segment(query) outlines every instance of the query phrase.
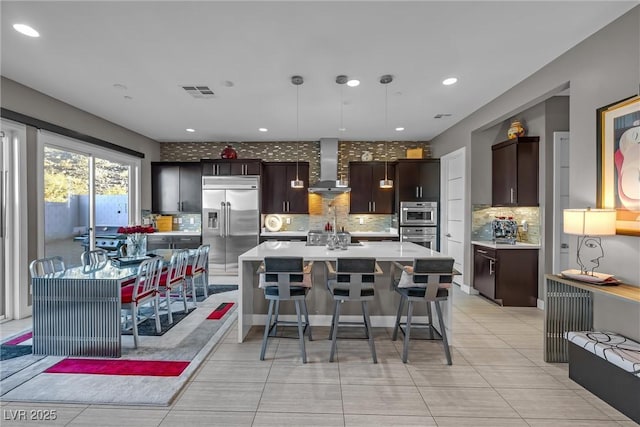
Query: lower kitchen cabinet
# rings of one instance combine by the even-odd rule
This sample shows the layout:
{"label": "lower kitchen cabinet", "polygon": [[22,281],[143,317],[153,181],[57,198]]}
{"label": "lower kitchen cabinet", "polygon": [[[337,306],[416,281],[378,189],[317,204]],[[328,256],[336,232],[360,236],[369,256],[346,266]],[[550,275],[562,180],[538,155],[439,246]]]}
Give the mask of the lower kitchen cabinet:
{"label": "lower kitchen cabinet", "polygon": [[479,245],[474,245],[474,264],[473,287],[482,295],[504,306],[528,306],[533,307],[537,306],[538,288],[538,249],[494,249]]}
{"label": "lower kitchen cabinet", "polygon": [[201,237],[199,236],[162,235],[149,234],[147,237],[147,250],[150,251],[157,249],[197,249],[201,243]]}

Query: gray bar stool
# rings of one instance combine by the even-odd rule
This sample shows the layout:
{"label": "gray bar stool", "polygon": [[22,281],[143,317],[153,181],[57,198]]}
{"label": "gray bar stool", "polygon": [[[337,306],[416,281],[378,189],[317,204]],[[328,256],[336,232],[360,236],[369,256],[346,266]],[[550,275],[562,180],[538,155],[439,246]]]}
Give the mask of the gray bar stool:
{"label": "gray bar stool", "polygon": [[[414,260],[413,267],[408,269],[399,263],[393,263],[403,270],[403,276],[396,284],[395,291],[401,295],[392,340],[396,341],[399,329],[404,333],[402,360],[406,364],[408,357],[410,333],[412,327],[428,328],[430,339],[441,339],[443,343],[448,365],[452,364],[451,356],[447,338],[445,326],[440,303],[447,300],[454,272],[453,270],[454,258],[426,258]],[[412,323],[413,307],[414,302],[426,303],[428,323]],[[433,327],[431,306],[433,302],[438,316],[441,334]],[[406,323],[401,323],[401,318],[405,301],[409,302],[406,317]],[[434,334],[440,337],[435,338]]]}
{"label": "gray bar stool", "polygon": [[[260,275],[260,287],[263,288],[265,297],[269,302],[268,314],[264,332],[260,356],[260,360],[264,360],[267,346],[268,338],[276,335],[278,325],[291,326],[296,325],[298,329],[298,335],[303,363],[307,363],[304,335],[307,328],[310,342],[312,340],[312,336],[307,307],[305,298],[311,286],[311,262],[305,266],[301,257],[265,257],[264,262],[259,271]],[[291,322],[278,320],[280,301],[294,301],[297,317],[297,322]],[[305,322],[302,321],[302,314],[305,318]]]}
{"label": "gray bar stool", "polygon": [[[336,267],[330,262],[326,262],[329,274],[328,286],[334,301],[334,311],[331,329],[331,337],[332,341],[330,357],[330,362],[333,362],[337,344],[337,332],[340,325],[363,325],[369,342],[373,363],[377,363],[374,338],[367,306],[367,302],[373,300],[375,296],[374,281],[375,275],[382,274],[382,270],[376,262],[375,258],[341,258],[336,261]],[[364,323],[340,322],[340,305],[346,301],[361,302]]]}

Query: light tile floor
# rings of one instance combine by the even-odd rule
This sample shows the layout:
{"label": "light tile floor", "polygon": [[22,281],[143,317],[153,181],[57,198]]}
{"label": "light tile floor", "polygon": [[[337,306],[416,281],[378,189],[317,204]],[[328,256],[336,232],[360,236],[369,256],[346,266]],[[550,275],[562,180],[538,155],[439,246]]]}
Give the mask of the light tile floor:
{"label": "light tile floor", "polygon": [[[2,426],[25,425],[116,426],[124,425],[151,426],[422,426],[631,426],[635,423],[569,379],[566,364],[551,364],[543,362],[543,312],[535,308],[499,307],[478,296],[469,296],[456,289],[454,297],[453,366],[447,366],[440,342],[412,341],[408,364],[402,364],[400,357],[402,343],[390,341],[391,331],[383,329],[375,331],[379,363],[372,365],[366,340],[339,340],[337,363],[328,363],[330,343],[326,338],[329,328],[314,327],[314,341],[307,344],[308,364],[301,364],[297,340],[271,339],[265,361],[258,360],[262,330],[252,330],[246,343],[236,343],[237,331],[234,327],[214,350],[170,407],[116,407],[96,405],[22,404],[2,402]],[[2,336],[10,335],[29,326],[29,320],[0,324]],[[31,417],[46,414],[46,410],[56,410],[56,420],[35,422]],[[24,421],[11,421],[11,416],[19,416],[21,408],[26,410]]]}

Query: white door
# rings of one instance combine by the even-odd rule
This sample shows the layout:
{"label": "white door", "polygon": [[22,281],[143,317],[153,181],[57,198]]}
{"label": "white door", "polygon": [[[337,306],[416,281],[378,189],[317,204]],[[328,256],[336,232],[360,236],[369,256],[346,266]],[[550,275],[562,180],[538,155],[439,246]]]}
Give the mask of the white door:
{"label": "white door", "polygon": [[[441,225],[441,252],[455,259],[454,268],[464,274],[465,256],[464,244],[465,226],[465,210],[466,176],[465,172],[466,158],[466,149],[462,148],[441,157]],[[464,275],[454,276],[454,281],[464,287],[465,282]]]}
{"label": "white door", "polygon": [[567,269],[569,264],[569,236],[563,233],[563,210],[569,207],[569,142],[570,144],[569,132],[553,132],[554,151],[553,194],[553,211],[554,215],[553,226],[553,254],[552,273],[558,273]]}

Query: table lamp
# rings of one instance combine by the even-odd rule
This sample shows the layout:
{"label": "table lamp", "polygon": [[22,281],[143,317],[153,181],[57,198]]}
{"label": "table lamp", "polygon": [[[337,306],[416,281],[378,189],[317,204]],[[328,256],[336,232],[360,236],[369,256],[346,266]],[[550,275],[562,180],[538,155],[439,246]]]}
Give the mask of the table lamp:
{"label": "table lamp", "polygon": [[584,209],[563,209],[564,233],[578,236],[577,261],[580,267],[580,275],[591,278],[595,276],[595,270],[599,265],[600,259],[604,257],[604,253],[599,236],[612,235],[616,235],[616,211],[612,209],[595,209],[588,208]]}

